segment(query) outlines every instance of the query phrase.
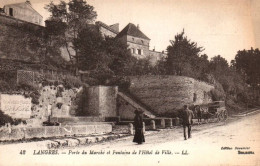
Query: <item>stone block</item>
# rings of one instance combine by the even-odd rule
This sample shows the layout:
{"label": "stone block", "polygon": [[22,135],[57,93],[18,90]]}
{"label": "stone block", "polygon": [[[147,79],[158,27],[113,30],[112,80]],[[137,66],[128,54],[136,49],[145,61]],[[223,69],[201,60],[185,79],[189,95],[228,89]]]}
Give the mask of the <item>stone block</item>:
{"label": "stone block", "polygon": [[72,128],[71,126],[60,126],[59,128],[59,132],[61,136],[69,135],[73,135]]}
{"label": "stone block", "polygon": [[75,134],[81,134],[79,135],[83,134],[86,134],[86,126],[72,126],[72,133]]}
{"label": "stone block", "polygon": [[95,133],[101,133],[99,134],[104,133],[108,133],[112,132],[112,125],[110,124],[98,124],[97,126],[96,124],[96,129]]}
{"label": "stone block", "polygon": [[68,141],[66,140],[61,139],[59,140],[55,140],[53,141],[58,142],[60,147],[67,147],[68,145]]}
{"label": "stone block", "polygon": [[75,139],[67,139],[68,145],[70,147],[74,147],[79,145],[79,140]]}
{"label": "stone block", "polygon": [[128,132],[131,136],[132,135],[134,134],[133,129],[133,124],[131,123],[129,123],[128,128]]}
{"label": "stone block", "polygon": [[45,134],[45,128],[43,127],[27,127],[27,129],[26,127],[24,131],[25,135],[25,138],[32,138],[36,137],[38,138],[42,137],[46,137]]}
{"label": "stone block", "polygon": [[86,134],[91,134],[96,133],[96,129],[95,125],[86,125]]}
{"label": "stone block", "polygon": [[60,136],[60,131],[58,126],[45,126],[44,129],[45,127],[45,132],[44,137],[49,137]]}
{"label": "stone block", "polygon": [[55,141],[48,141],[46,145],[47,145],[47,148],[51,149],[55,149],[59,147],[59,143]]}
{"label": "stone block", "polygon": [[88,144],[93,143],[97,142],[96,141],[96,138],[94,137],[86,137],[87,142]]}
{"label": "stone block", "polygon": [[96,139],[97,142],[100,142],[104,140],[103,136],[97,136]]}
{"label": "stone block", "polygon": [[87,138],[85,137],[79,137],[81,138],[77,138],[79,142],[80,145],[84,145],[87,144]]}

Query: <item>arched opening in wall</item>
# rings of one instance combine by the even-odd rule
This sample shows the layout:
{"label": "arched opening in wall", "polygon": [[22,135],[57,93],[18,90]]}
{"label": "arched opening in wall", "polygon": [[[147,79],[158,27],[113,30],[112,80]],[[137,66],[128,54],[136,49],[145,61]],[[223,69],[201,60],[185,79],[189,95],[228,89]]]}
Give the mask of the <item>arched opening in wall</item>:
{"label": "arched opening in wall", "polygon": [[204,90],[204,99],[208,98],[207,97],[207,94]]}
{"label": "arched opening in wall", "polygon": [[193,95],[193,102],[196,102],[197,100],[197,94],[195,92]]}
{"label": "arched opening in wall", "polygon": [[13,8],[9,8],[9,15],[12,16],[13,16]]}

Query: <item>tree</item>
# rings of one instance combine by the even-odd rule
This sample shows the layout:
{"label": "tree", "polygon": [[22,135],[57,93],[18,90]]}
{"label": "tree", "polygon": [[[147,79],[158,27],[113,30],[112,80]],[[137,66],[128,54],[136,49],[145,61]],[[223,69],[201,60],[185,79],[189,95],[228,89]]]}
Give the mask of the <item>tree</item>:
{"label": "tree", "polygon": [[257,101],[255,102],[259,104],[260,90],[260,65],[259,67],[260,61],[260,53],[259,49],[255,49],[251,48],[250,50],[246,50],[238,51],[235,57],[235,60],[232,62],[233,68],[243,76],[243,78],[250,87],[248,93],[250,96],[246,96],[243,98],[251,98],[251,101]]}
{"label": "tree", "polygon": [[259,49],[255,49],[251,48],[250,50],[246,50],[238,51],[233,62],[233,65],[237,71],[239,71],[244,77],[246,79],[247,83],[253,87],[258,87],[260,83],[260,53]]}
{"label": "tree", "polygon": [[92,76],[95,78],[102,79],[101,82],[105,82],[104,78],[107,79],[115,75],[128,75],[131,71],[134,60],[129,51],[126,44],[119,40],[115,38],[106,37],[104,38],[96,25],[88,25],[79,32],[79,37],[75,40],[74,45],[76,49],[77,47],[79,59],[79,69],[91,71]]}
{"label": "tree", "polygon": [[197,64],[202,60],[206,58],[204,57],[200,58],[200,54],[203,50],[203,48],[197,46],[197,43],[193,42],[190,41],[184,34],[184,29],[181,34],[176,34],[175,39],[170,41],[171,45],[167,47],[168,55],[167,53],[166,64],[165,62],[167,73],[170,74],[179,75],[183,75],[198,78],[200,73],[199,74],[194,72],[194,69],[200,70],[200,64]]}
{"label": "tree", "polygon": [[94,21],[97,15],[95,11],[94,12],[94,7],[90,5],[84,0],[69,0],[68,4],[64,1],[60,1],[60,3],[56,5],[52,2],[45,7],[51,14],[50,18],[47,21],[47,26],[51,29],[55,29],[56,27],[56,32],[60,37],[58,41],[66,48],[70,61],[75,64],[76,70],[79,62],[79,58],[78,51],[77,47],[74,46],[75,40],[77,40],[79,36],[79,32],[83,29],[84,29],[87,24]]}

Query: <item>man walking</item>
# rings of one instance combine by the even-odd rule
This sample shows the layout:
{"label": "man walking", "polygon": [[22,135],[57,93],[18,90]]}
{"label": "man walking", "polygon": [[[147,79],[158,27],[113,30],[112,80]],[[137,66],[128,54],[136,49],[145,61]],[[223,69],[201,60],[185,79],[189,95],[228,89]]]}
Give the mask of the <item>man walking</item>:
{"label": "man walking", "polygon": [[188,129],[188,138],[191,138],[191,132],[192,118],[194,118],[194,116],[193,112],[189,109],[187,105],[184,105],[184,108],[182,112],[183,126],[184,136],[184,140],[188,139],[187,138],[186,135],[186,126]]}

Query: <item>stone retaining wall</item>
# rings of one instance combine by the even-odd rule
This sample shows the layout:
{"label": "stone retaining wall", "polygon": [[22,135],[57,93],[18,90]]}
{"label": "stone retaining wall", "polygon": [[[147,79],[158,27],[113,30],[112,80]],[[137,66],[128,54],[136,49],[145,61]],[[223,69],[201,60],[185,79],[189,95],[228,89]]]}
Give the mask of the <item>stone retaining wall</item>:
{"label": "stone retaining wall", "polygon": [[181,108],[186,104],[190,105],[193,104],[205,104],[211,101],[211,96],[208,95],[210,90],[214,88],[213,86],[204,82],[196,80],[192,78],[181,76],[136,76],[131,78],[130,93],[140,100],[141,102],[145,104],[152,109],[152,111],[160,115],[167,113],[172,112]]}

